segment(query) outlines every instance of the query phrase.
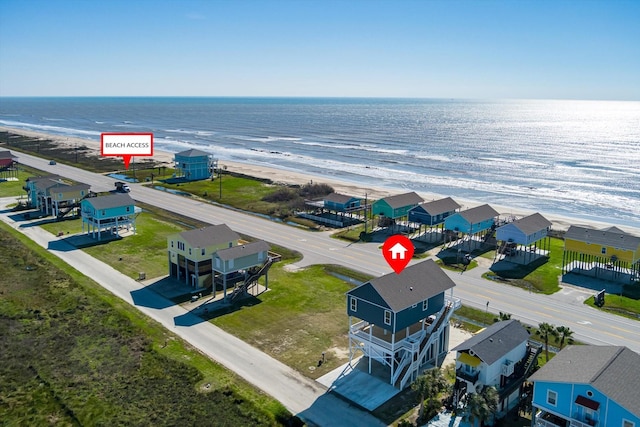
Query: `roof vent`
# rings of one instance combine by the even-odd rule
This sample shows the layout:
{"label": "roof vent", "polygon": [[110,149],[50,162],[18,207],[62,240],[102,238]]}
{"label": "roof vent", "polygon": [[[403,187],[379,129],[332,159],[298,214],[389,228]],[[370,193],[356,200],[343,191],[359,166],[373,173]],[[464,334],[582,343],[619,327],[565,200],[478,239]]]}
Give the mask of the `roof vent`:
{"label": "roof vent", "polygon": [[413,291],[413,287],[411,285],[409,288],[410,291]]}

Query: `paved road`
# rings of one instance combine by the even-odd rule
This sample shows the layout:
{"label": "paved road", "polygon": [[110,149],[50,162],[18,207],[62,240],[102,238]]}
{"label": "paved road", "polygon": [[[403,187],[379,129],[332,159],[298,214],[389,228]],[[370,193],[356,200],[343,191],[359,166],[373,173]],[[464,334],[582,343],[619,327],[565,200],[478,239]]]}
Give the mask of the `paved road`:
{"label": "paved road", "polygon": [[114,294],[137,308],[142,312],[176,334],[214,360],[223,365],[278,400],[293,413],[298,415],[310,425],[327,426],[380,426],[385,425],[371,415],[326,392],[326,387],[302,375],[273,358],[222,330],[211,323],[203,322],[201,318],[152,291],[147,290],[139,283],[39,227],[20,227],[21,223],[14,222],[4,207],[8,202],[16,200],[12,199],[0,199],[0,218],[58,257]]}
{"label": "paved road", "polygon": [[[588,343],[604,345],[625,345],[640,354],[640,322],[605,313],[582,304],[583,300],[592,293],[568,286],[560,292],[550,296],[529,293],[525,290],[482,279],[479,275],[486,270],[478,268],[463,274],[448,273],[456,283],[455,294],[466,305],[481,309],[488,309],[485,303],[489,302],[488,310],[495,313],[500,311],[510,313],[517,319],[532,325],[544,322],[568,326],[574,331],[574,338]],[[378,244],[348,244],[330,237],[330,233],[306,231],[251,215],[231,211],[210,204],[133,184],[131,195],[136,200],[214,224],[225,223],[236,231],[299,251],[305,256],[299,266],[323,263],[339,264],[375,276],[392,272],[382,258]],[[64,165],[49,166],[46,160],[23,154],[18,154],[20,162],[40,169],[65,176],[91,185],[94,191],[112,190],[114,180],[104,176]]]}

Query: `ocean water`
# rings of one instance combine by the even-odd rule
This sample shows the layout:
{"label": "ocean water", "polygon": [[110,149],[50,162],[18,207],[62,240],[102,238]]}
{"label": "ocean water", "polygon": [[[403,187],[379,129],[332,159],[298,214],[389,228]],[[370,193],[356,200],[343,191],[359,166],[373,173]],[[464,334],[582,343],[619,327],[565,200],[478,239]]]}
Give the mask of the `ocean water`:
{"label": "ocean water", "polygon": [[97,140],[102,132],[154,132],[155,148],[175,152],[190,148],[207,150],[223,161],[230,160],[303,172],[322,177],[331,177],[358,183],[419,192],[427,192],[517,208],[640,227],[640,102],[535,100],[486,101],[480,100],[280,98],[0,98],[0,125]]}

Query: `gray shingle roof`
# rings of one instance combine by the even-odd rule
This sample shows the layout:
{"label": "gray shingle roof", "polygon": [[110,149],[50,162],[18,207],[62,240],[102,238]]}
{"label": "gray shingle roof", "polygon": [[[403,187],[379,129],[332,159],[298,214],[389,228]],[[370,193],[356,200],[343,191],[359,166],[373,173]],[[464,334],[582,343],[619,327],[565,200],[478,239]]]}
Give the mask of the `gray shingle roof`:
{"label": "gray shingle roof", "polygon": [[175,154],[176,156],[187,157],[196,157],[209,156],[210,154],[206,152],[200,150],[194,149],[190,149]]}
{"label": "gray shingle roof", "polygon": [[463,211],[459,212],[459,215],[466,220],[469,224],[475,224],[481,222],[485,220],[499,216],[499,213],[493,209],[490,205],[486,204]]}
{"label": "gray shingle roof", "polygon": [[417,205],[424,201],[418,194],[414,192],[397,195],[387,197],[383,199],[389,206],[395,209],[406,206],[413,205]]}
{"label": "gray shingle roof", "polygon": [[8,150],[0,150],[0,159],[16,159],[17,157],[11,154],[12,153]]}
{"label": "gray shingle roof", "polygon": [[552,223],[540,214],[538,213],[533,214],[510,223],[515,226],[526,235],[528,236],[537,232],[551,227]]}
{"label": "gray shingle roof", "polygon": [[89,203],[96,209],[100,210],[107,209],[115,207],[133,205],[135,201],[127,194],[111,194],[113,195],[100,196],[84,199]]}
{"label": "gray shingle roof", "polygon": [[[347,293],[365,299],[367,294],[371,294],[371,288],[381,297],[388,308],[395,312],[399,312],[418,303],[454,287],[455,283],[448,276],[433,260],[430,259],[405,268],[400,274],[392,273],[370,280]],[[372,294],[371,298],[376,299]]]}
{"label": "gray shingle roof", "polygon": [[628,250],[637,250],[640,245],[640,237],[624,232],[616,228],[614,232],[610,229],[600,230],[571,225],[565,234],[565,239],[575,240],[595,244]]}
{"label": "gray shingle roof", "polygon": [[472,350],[476,356],[486,363],[490,365],[494,363],[519,345],[528,340],[529,334],[527,330],[516,320],[510,320],[498,322],[493,324],[466,341],[454,348],[453,351],[467,351]]}
{"label": "gray shingle roof", "polygon": [[640,355],[625,347],[619,346],[607,346],[573,345],[565,348],[539,370],[530,377],[531,381],[590,384],[635,415],[640,417]]}
{"label": "gray shingle roof", "polygon": [[341,194],[337,193],[332,193],[326,196],[325,196],[323,200],[328,201],[344,204],[355,198],[356,197]]}
{"label": "gray shingle roof", "polygon": [[462,207],[450,197],[445,198],[429,202],[422,203],[419,205],[424,211],[428,213],[432,216],[434,216],[449,212],[452,212]]}
{"label": "gray shingle roof", "polygon": [[256,254],[262,252],[268,251],[270,247],[266,242],[262,241],[257,241],[255,242],[249,243],[219,250],[216,253],[219,258],[225,261],[232,259],[235,259],[247,256]]}
{"label": "gray shingle roof", "polygon": [[52,186],[50,186],[46,189],[50,192],[62,191],[63,192],[70,192],[75,191],[86,190],[90,188],[90,185],[86,184],[78,183],[79,184],[70,185],[62,183],[57,183]]}
{"label": "gray shingle roof", "polygon": [[212,245],[216,245],[239,240],[240,236],[225,224],[220,224],[197,229],[181,232],[180,235],[189,245],[195,248],[204,248]]}

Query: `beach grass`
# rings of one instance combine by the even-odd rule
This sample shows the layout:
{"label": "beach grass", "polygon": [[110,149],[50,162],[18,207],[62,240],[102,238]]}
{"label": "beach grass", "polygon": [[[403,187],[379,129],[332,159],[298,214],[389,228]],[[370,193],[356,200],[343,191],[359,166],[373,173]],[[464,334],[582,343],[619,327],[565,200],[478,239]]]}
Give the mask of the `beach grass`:
{"label": "beach grass", "polygon": [[0,407],[0,419],[8,425],[98,425],[149,425],[208,424],[214,419],[225,425],[277,425],[286,422],[290,415],[283,406],[254,388],[235,375],[205,357],[165,329],[43,249],[6,225],[0,223],[0,259],[3,269],[0,284],[3,297],[0,301],[0,346],[0,393],[3,403]]}

